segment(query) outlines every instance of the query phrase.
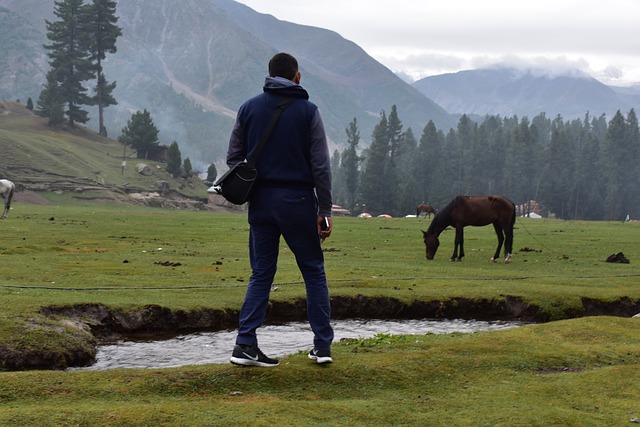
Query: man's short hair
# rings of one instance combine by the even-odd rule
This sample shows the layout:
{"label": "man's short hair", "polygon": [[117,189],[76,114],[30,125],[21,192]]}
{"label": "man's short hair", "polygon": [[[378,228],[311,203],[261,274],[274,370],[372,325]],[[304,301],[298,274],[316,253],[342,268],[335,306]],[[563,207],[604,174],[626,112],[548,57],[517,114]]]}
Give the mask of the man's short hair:
{"label": "man's short hair", "polygon": [[293,80],[295,76],[298,71],[298,63],[296,59],[291,55],[287,53],[276,53],[269,62],[269,73],[270,77],[281,77],[285,78],[289,80]]}

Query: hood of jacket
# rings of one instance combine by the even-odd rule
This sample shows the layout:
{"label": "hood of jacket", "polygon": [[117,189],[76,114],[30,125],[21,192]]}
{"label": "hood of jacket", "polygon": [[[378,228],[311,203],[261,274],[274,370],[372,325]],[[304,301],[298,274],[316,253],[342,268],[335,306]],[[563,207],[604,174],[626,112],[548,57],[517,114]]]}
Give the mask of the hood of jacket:
{"label": "hood of jacket", "polygon": [[266,92],[281,96],[300,98],[308,100],[309,96],[307,91],[299,85],[288,79],[280,77],[266,77],[264,82],[263,91]]}

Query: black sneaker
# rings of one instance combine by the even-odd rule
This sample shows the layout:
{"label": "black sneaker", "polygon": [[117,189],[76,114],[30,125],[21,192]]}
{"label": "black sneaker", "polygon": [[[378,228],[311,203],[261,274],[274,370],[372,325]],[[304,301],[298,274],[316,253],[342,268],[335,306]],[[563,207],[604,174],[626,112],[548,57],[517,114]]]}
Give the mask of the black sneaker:
{"label": "black sneaker", "polygon": [[319,364],[332,363],[331,353],[330,349],[317,349],[315,348],[310,351],[308,355],[309,359],[314,360]]}
{"label": "black sneaker", "polygon": [[279,361],[268,357],[257,347],[245,345],[235,345],[230,361],[233,364],[247,366],[274,367],[279,365]]}

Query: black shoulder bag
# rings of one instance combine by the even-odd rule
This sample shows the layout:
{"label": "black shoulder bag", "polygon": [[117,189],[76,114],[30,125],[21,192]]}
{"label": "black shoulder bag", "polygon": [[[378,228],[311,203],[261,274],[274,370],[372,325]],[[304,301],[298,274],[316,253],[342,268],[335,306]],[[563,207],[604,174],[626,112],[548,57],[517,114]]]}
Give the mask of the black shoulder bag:
{"label": "black shoulder bag", "polygon": [[253,153],[251,158],[238,163],[232,167],[213,185],[216,192],[224,197],[228,201],[234,204],[241,205],[247,202],[250,197],[255,183],[258,176],[258,172],[255,165],[283,110],[289,106],[296,98],[286,98],[278,103],[277,108]]}

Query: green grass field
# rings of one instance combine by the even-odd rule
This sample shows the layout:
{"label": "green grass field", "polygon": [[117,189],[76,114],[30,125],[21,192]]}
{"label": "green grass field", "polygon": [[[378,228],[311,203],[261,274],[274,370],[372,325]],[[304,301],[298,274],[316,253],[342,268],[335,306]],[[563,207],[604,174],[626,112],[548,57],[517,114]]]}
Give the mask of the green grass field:
{"label": "green grass field", "polygon": [[[465,229],[466,257],[460,264],[447,261],[453,249],[453,231],[444,231],[436,260],[426,261],[421,231],[429,226],[425,218],[366,219],[338,217],[334,222],[334,234],[324,245],[331,296],[391,297],[402,302],[451,300],[456,298],[500,300],[510,296],[539,307],[553,322],[509,330],[466,334],[384,337],[334,345],[334,365],[322,368],[310,363],[304,354],[288,356],[278,368],[265,370],[214,365],[169,369],[119,370],[96,372],[0,372],[0,425],[229,425],[236,422],[264,425],[595,426],[625,425],[640,417],[637,395],[640,391],[640,320],[607,316],[567,319],[573,314],[580,315],[584,298],[607,302],[640,300],[640,223],[626,223],[517,219],[513,264],[488,263],[497,243],[492,227]],[[49,205],[14,204],[9,219],[0,221],[0,348],[27,349],[35,347],[62,348],[73,338],[60,319],[49,319],[38,312],[42,307],[95,303],[129,311],[152,304],[175,310],[197,310],[202,308],[239,309],[249,275],[247,243],[248,229],[245,215],[143,208],[115,204],[71,203],[63,197],[51,196]],[[283,243],[273,301],[292,301],[304,297],[304,287],[292,256]],[[606,257],[622,251],[630,264],[605,263]]]}

